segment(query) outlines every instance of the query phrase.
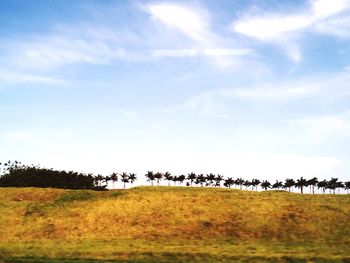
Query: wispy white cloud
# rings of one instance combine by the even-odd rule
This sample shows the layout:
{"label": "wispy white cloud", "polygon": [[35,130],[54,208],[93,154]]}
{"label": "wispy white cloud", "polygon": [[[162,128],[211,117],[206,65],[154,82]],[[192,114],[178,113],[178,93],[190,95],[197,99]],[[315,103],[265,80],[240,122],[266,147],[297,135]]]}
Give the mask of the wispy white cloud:
{"label": "wispy white cloud", "polygon": [[147,5],[145,9],[150,15],[155,22],[166,27],[167,31],[172,30],[183,33],[191,41],[188,43],[183,43],[183,46],[191,46],[191,48],[176,48],[156,49],[153,53],[154,56],[161,57],[191,57],[202,56],[210,58],[213,63],[219,67],[226,68],[238,63],[243,63],[243,61],[239,61],[239,56],[248,56],[253,54],[253,50],[246,48],[239,47],[237,43],[233,45],[231,40],[226,39],[214,32],[212,28],[211,17],[210,13],[204,8],[197,5],[188,5],[180,4],[173,2],[175,3],[160,3]]}
{"label": "wispy white cloud", "polygon": [[341,136],[349,136],[350,132],[350,111],[347,111],[334,114],[321,115],[310,117],[306,117],[293,120],[289,120],[288,123],[296,127],[300,130],[301,128],[305,133],[311,140],[319,142],[330,137],[334,138],[338,138]]}
{"label": "wispy white cloud", "polygon": [[4,71],[0,70],[0,83],[35,83],[56,84],[60,84],[64,82],[63,80],[50,76],[46,76],[30,74],[26,73],[14,72]]}
{"label": "wispy white cloud", "polygon": [[188,57],[203,56],[214,57],[239,56],[243,56],[254,53],[251,49],[239,49],[219,48],[206,48],[202,49],[158,49],[153,51],[151,55],[158,57]]}
{"label": "wispy white cloud", "polygon": [[241,109],[242,105],[237,108],[234,105],[242,103],[247,107],[245,113],[250,112],[250,106],[259,105],[263,105],[265,111],[270,107],[274,108],[274,105],[283,105],[287,103],[291,105],[298,105],[300,108],[300,103],[304,103],[308,104],[306,108],[310,107],[309,102],[316,108],[324,103],[331,104],[350,96],[350,92],[348,88],[348,84],[350,80],[350,76],[349,71],[345,70],[339,73],[330,74],[326,76],[317,76],[292,80],[277,81],[260,85],[243,87],[223,88],[218,88],[201,93],[193,96],[183,103],[173,108],[176,111],[189,111],[196,112],[211,117],[230,119],[235,119],[237,115],[236,109]]}
{"label": "wispy white cloud", "polygon": [[191,38],[197,41],[202,43],[211,44],[211,42],[215,42],[215,37],[210,31],[210,18],[208,13],[203,9],[196,7],[188,7],[173,3],[161,3],[157,4],[152,4],[147,6],[148,11],[151,15],[153,19],[157,20],[169,27],[174,28],[182,32]]}
{"label": "wispy white cloud", "polygon": [[20,66],[25,67],[47,69],[58,67],[67,64],[106,64],[118,59],[123,60],[134,59],[124,48],[113,45],[113,42],[100,40],[96,36],[82,33],[81,32],[76,35],[66,35],[59,32],[46,36],[40,36],[18,44],[17,52],[13,56],[13,58]]}
{"label": "wispy white cloud", "polygon": [[296,42],[299,33],[306,30],[325,34],[340,35],[340,36],[349,35],[345,28],[348,28],[348,19],[342,19],[328,20],[328,19],[340,14],[350,8],[350,2],[346,0],[336,0],[332,1],[324,0],[315,0],[313,1],[309,1],[308,7],[304,8],[298,13],[293,14],[285,13],[267,13],[259,15],[246,14],[232,24],[232,28],[235,32],[264,41],[276,43],[282,47],[293,61],[298,62],[301,60],[301,54],[300,49]]}

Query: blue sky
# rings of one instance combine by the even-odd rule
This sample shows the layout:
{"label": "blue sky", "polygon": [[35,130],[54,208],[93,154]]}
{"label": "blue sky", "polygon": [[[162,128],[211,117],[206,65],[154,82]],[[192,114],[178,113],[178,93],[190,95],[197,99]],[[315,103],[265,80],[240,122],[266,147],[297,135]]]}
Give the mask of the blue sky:
{"label": "blue sky", "polygon": [[13,0],[0,2],[0,160],[20,160],[26,163],[39,163],[48,167],[105,173],[128,171],[143,174],[148,170],[169,171],[173,173],[198,172],[212,172],[234,177],[283,179],[287,177],[310,177],[350,179],[350,1],[344,0],[276,1],[228,1],[38,1]]}

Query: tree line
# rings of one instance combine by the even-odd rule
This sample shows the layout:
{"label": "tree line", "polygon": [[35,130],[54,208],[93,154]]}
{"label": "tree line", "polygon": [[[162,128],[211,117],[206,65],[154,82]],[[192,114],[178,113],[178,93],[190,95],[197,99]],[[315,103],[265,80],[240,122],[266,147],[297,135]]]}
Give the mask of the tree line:
{"label": "tree line", "polygon": [[[108,185],[112,184],[112,188],[115,189],[115,184],[120,181],[125,189],[127,183],[132,187],[137,178],[136,173],[118,173],[114,172],[106,176],[99,174],[95,175],[91,173],[87,174],[70,171],[60,171],[52,169],[42,168],[38,165],[24,165],[20,162],[16,161],[13,162],[9,161],[0,164],[0,187],[48,187],[70,189],[82,189],[107,190]],[[276,180],[274,183],[267,180],[261,180],[257,179],[247,180],[240,178],[225,177],[219,174],[197,174],[192,172],[187,174],[174,175],[169,172],[162,173],[158,172],[148,171],[144,176],[152,186],[155,184],[160,185],[161,181],[166,181],[168,186],[173,185],[199,186],[202,187],[222,187],[244,189],[257,191],[259,187],[264,190],[287,190],[290,192],[297,188],[303,194],[308,187],[310,193],[315,193],[315,188],[321,189],[322,193],[330,192],[334,194],[344,188],[349,194],[350,186],[350,181],[342,182],[337,178],[332,178],[329,180],[320,180],[315,177],[308,179],[302,177],[296,180],[288,178],[283,181]]]}

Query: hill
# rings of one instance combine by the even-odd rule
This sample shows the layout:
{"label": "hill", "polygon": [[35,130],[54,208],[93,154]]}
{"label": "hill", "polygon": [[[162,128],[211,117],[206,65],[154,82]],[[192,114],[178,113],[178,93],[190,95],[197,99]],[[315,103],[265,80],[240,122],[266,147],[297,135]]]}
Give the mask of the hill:
{"label": "hill", "polygon": [[350,262],[350,195],[304,195],[278,191],[255,192],[216,188],[154,187],[138,187],[132,189],[101,192],[86,190],[73,190],[30,188],[0,188],[0,262],[62,262],[104,262],[108,260],[114,262],[258,262]]}

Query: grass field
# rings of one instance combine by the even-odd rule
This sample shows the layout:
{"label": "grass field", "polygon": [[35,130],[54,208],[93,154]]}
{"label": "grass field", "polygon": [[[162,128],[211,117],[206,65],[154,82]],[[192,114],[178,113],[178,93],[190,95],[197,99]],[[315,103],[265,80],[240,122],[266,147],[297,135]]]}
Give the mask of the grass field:
{"label": "grass field", "polygon": [[350,195],[302,195],[279,191],[256,192],[214,188],[158,187],[139,187],[127,190],[100,192],[51,189],[17,188],[0,188],[0,262],[141,262],[309,262],[350,262]]}

